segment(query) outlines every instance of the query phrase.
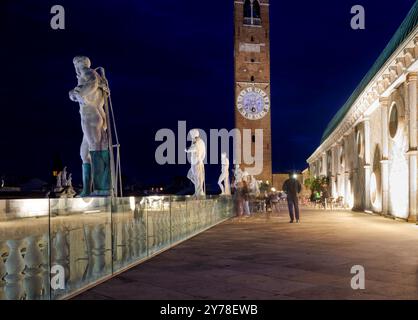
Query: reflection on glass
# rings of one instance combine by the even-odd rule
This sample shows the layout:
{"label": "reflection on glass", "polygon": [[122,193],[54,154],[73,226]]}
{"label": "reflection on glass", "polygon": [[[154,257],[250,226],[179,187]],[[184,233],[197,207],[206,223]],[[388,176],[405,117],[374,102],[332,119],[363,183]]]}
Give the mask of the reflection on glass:
{"label": "reflection on glass", "polygon": [[15,300],[28,299],[32,300],[49,299],[50,290],[49,279],[49,221],[48,217],[49,209],[49,204],[48,199],[35,199],[31,200],[0,200],[0,300]]}
{"label": "reflection on glass", "polygon": [[146,211],[141,198],[129,197],[131,198],[123,198],[115,199],[112,205],[112,219],[113,241],[113,271],[116,272],[132,264],[142,260],[147,257]]}
{"label": "reflection on glass", "polygon": [[[51,267],[57,267],[64,271],[64,286],[58,286],[52,290],[52,299],[63,298],[68,295],[73,293],[81,288],[102,278],[111,275],[112,271],[111,250],[111,231],[110,198],[77,198],[73,199],[50,199],[50,228],[51,250]],[[53,278],[59,274],[51,274],[52,284],[56,278]]]}
{"label": "reflection on glass", "polygon": [[15,300],[26,299],[64,299],[114,274],[141,262],[231,217],[233,213],[231,197],[208,197],[204,199],[197,199],[186,196],[168,196],[164,197],[94,198],[10,200],[0,200],[0,300],[11,299]]}

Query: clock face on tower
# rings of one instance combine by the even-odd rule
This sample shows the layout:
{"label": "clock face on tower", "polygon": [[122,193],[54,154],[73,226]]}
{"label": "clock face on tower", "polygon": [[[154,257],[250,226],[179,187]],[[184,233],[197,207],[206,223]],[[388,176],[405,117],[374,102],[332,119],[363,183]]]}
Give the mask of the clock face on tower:
{"label": "clock face on tower", "polygon": [[241,91],[237,99],[237,108],[241,115],[250,120],[260,120],[269,112],[270,108],[270,101],[268,95],[262,89],[255,87],[249,87]]}

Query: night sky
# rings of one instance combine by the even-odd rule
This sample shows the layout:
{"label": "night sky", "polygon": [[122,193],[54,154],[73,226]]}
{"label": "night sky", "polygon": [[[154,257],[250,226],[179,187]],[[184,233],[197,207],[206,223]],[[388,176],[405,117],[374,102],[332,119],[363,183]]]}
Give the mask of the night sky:
{"label": "night sky", "polygon": [[[177,120],[187,120],[187,129],[234,128],[233,0],[204,1],[198,0],[120,0],[116,1],[44,0],[0,0],[1,69],[0,92],[1,119],[0,132],[0,173],[10,175],[27,175],[46,179],[50,173],[54,155],[58,153],[79,182],[81,167],[79,151],[82,135],[77,104],[69,100],[67,92],[77,86],[72,60],[75,55],[86,55],[91,58],[93,67],[102,66],[106,68],[110,83],[122,150],[122,169],[129,182],[144,183],[167,183],[174,175],[186,175],[189,166],[160,166],[155,163],[154,153],[159,143],[154,141],[155,132],[163,127],[177,130]],[[415,0],[339,0],[295,1],[271,0],[271,45],[273,168],[275,172],[304,168],[306,159],[316,148],[328,122],[349,96],[383,49],[413,4]],[[50,26],[50,8],[58,3],[66,8],[66,30],[52,30]],[[350,8],[358,3],[366,9],[366,30],[352,30]],[[207,181],[216,181],[220,170],[220,166],[207,166]]]}

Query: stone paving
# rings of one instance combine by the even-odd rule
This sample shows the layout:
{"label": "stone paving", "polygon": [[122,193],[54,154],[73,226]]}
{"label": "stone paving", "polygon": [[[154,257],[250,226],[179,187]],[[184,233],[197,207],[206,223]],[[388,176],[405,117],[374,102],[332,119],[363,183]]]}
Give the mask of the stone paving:
{"label": "stone paving", "polygon": [[[283,211],[277,215],[264,215],[240,219],[235,218],[191,239],[164,253],[76,297],[75,299],[154,299],[159,300],[174,299],[261,299],[265,300],[280,299],[418,299],[418,225],[396,221],[383,217],[345,211],[325,211],[304,209],[299,224],[289,224],[287,212]],[[353,276],[350,272],[352,265],[363,265],[366,273],[366,290],[352,290],[350,283]]]}

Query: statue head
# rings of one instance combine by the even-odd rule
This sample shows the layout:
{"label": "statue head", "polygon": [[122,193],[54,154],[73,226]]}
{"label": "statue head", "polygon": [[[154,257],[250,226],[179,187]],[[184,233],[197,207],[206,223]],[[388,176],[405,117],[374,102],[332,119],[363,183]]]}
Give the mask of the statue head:
{"label": "statue head", "polygon": [[77,56],[73,58],[73,63],[75,67],[77,74],[80,74],[80,70],[83,68],[90,68],[91,66],[91,62],[89,58],[85,56]]}
{"label": "statue head", "polygon": [[193,129],[189,131],[191,132],[189,133],[191,137],[193,140],[197,139],[200,135],[199,130],[197,129]]}
{"label": "statue head", "polygon": [[221,157],[224,159],[226,159],[227,155],[226,152],[222,152]]}

